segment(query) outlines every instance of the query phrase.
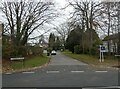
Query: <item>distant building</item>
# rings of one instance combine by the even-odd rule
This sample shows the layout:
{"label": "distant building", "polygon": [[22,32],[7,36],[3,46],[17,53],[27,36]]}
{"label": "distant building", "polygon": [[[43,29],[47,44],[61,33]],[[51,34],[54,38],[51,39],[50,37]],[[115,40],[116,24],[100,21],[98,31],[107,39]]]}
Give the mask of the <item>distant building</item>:
{"label": "distant building", "polygon": [[108,51],[108,40],[110,45],[109,44],[110,47],[110,52],[112,52],[117,53],[118,49],[118,34],[115,34],[111,35],[108,37],[107,35],[103,40],[103,44],[105,47],[107,53]]}
{"label": "distant building", "polygon": [[43,48],[47,48],[48,46],[48,44],[45,40],[44,36],[41,36],[40,40],[39,41],[39,46]]}

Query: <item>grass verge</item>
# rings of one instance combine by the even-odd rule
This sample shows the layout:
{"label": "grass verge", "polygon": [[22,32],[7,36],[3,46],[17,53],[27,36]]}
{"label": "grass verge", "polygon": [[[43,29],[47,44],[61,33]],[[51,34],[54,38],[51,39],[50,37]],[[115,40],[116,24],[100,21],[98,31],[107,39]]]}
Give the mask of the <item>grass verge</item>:
{"label": "grass verge", "polygon": [[106,57],[104,61],[105,62],[99,62],[99,57],[95,56],[92,56],[84,54],[74,54],[69,51],[64,51],[63,54],[70,57],[78,60],[88,64],[100,66],[111,66],[109,67],[114,66],[118,66],[118,59],[110,57]]}
{"label": "grass verge", "polygon": [[[9,65],[9,69],[8,70],[28,69],[27,68],[33,68],[33,67],[37,67],[45,64],[48,63],[50,61],[50,57],[48,57],[44,55],[43,56],[36,56],[31,58],[27,58],[27,59],[26,58],[24,62],[21,61],[21,62],[19,61],[6,62],[6,63],[3,63],[3,67],[8,67],[8,65]],[[6,70],[6,71],[8,71]],[[9,64],[8,63],[9,63]]]}

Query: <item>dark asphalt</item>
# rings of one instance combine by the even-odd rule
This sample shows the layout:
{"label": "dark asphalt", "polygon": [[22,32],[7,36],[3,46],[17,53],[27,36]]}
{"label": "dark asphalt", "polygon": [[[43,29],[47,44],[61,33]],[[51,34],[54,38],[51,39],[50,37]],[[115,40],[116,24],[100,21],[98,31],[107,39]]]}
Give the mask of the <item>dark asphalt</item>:
{"label": "dark asphalt", "polygon": [[15,73],[11,74],[3,74],[2,77],[2,86],[5,87],[97,87],[102,86],[100,87],[109,86],[117,86],[119,81],[118,80],[118,71],[116,70],[106,69],[108,68],[100,69],[96,69],[86,64],[68,57],[63,55],[59,52],[54,57],[53,55],[50,63],[47,67],[30,71],[26,72]]}

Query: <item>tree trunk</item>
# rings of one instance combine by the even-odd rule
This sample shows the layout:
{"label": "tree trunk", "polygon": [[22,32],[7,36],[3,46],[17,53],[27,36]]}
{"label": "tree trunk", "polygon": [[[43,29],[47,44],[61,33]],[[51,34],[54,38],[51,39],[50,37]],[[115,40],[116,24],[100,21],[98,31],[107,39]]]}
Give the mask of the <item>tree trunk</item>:
{"label": "tree trunk", "polygon": [[[93,38],[92,34],[93,26],[93,13],[92,15],[93,9],[93,2],[91,2],[91,6],[90,19],[90,51],[92,49],[93,43]],[[90,53],[91,55],[91,52]]]}
{"label": "tree trunk", "polygon": [[84,55],[84,49],[85,51],[84,46],[84,36],[83,38],[84,34],[85,27],[84,18],[84,13],[83,11],[82,22],[82,52]]}
{"label": "tree trunk", "polygon": [[[110,3],[108,3],[108,8],[107,6],[108,12],[107,10],[108,14],[108,38],[110,37],[110,23],[111,25],[110,20]],[[109,56],[111,52],[110,51],[110,39],[108,39],[108,50],[108,54]]]}
{"label": "tree trunk", "polygon": [[[120,11],[119,9],[118,11],[118,53],[120,56]],[[119,1],[118,8],[118,10],[120,7],[120,3]]]}

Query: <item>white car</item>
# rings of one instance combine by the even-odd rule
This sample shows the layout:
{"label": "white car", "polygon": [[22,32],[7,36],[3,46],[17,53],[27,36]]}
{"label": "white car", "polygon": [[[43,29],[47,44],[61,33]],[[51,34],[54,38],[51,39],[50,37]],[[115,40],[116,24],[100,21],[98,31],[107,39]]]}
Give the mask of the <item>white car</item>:
{"label": "white car", "polygon": [[56,51],[54,49],[51,53],[51,55],[56,55]]}

